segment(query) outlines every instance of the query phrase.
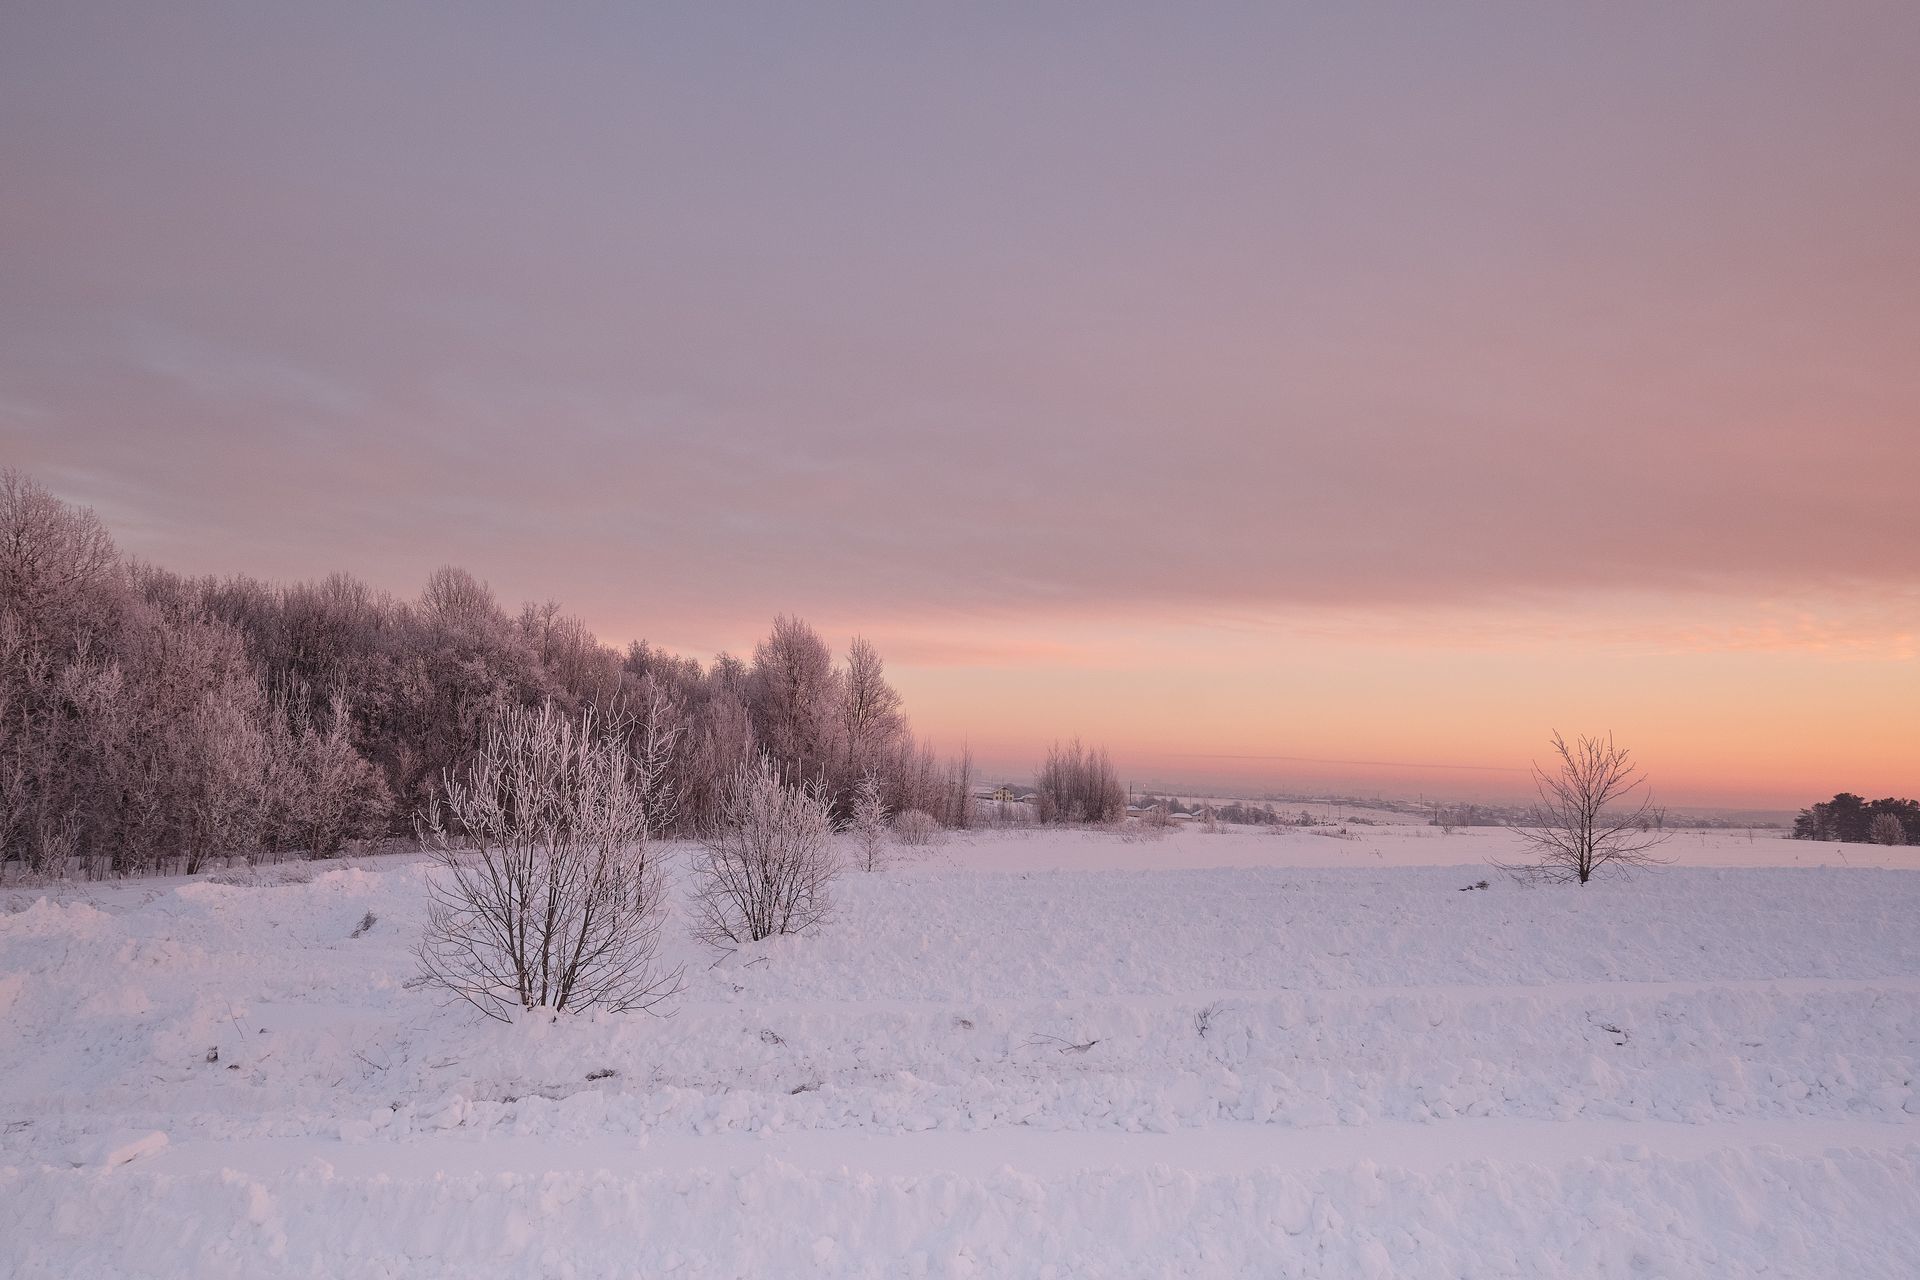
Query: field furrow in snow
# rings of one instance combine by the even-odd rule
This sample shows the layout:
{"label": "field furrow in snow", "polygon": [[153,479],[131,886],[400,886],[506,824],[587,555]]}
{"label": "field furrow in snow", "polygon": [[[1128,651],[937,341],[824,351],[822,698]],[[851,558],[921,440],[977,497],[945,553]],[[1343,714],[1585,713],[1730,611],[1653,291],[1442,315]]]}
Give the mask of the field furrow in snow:
{"label": "field furrow in snow", "polygon": [[564,1276],[579,1280],[641,1276],[1063,1276],[1530,1277],[1847,1277],[1851,1280],[1909,1280],[1920,1264],[1920,1151],[1857,1147],[1808,1156],[1766,1147],[1676,1158],[1638,1150],[1608,1159],[1476,1159],[1425,1169],[1399,1169],[1368,1159],[1338,1167],[1222,1172],[1205,1163],[1111,1161],[1087,1170],[1026,1169],[1010,1159],[988,1173],[953,1152],[958,1169],[879,1173],[847,1161],[790,1165],[771,1158],[747,1167],[548,1169],[522,1151],[512,1171],[469,1172],[461,1153],[449,1152],[450,1171],[421,1160],[369,1177],[316,1158],[291,1171],[277,1165],[186,1173],[0,1171],[0,1190],[19,1229],[1,1246],[16,1275],[245,1277],[285,1275],[380,1277]]}

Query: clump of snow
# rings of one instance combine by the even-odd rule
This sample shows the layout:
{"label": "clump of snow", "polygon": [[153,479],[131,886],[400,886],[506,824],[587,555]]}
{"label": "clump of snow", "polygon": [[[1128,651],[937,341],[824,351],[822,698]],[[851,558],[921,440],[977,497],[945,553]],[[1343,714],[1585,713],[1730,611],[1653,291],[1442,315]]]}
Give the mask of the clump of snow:
{"label": "clump of snow", "polygon": [[71,1166],[111,1169],[165,1149],[169,1137],[163,1132],[155,1130],[142,1133],[115,1132],[93,1135],[76,1143],[70,1152],[68,1162]]}

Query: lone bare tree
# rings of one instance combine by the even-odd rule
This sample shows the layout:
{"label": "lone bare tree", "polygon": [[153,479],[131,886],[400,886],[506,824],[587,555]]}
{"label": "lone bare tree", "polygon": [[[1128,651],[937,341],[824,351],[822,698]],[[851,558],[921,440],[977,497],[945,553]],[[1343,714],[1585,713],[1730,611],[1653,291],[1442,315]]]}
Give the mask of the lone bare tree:
{"label": "lone bare tree", "polygon": [[692,932],[696,938],[717,946],[801,932],[821,922],[829,908],[830,886],[838,870],[832,839],[829,801],[818,786],[798,787],[783,783],[773,760],[764,755],[756,763],[740,767],[727,790],[718,817],[695,859]]}
{"label": "lone bare tree", "polygon": [[1664,812],[1655,805],[1650,787],[1628,751],[1616,745],[1610,734],[1606,738],[1581,736],[1570,746],[1557,731],[1551,741],[1557,761],[1549,769],[1533,766],[1538,799],[1522,823],[1515,825],[1531,857],[1514,863],[1494,862],[1502,871],[1551,883],[1587,883],[1602,867],[1640,868],[1670,862],[1653,852],[1670,836],[1664,825]]}
{"label": "lone bare tree", "polygon": [[441,869],[429,882],[428,926],[418,952],[426,978],[504,1022],[518,1009],[652,1009],[680,990],[680,971],[663,971],[655,960],[666,889],[663,867],[648,845],[647,799],[655,788],[659,756],[636,758],[628,744],[633,727],[624,715],[602,716],[589,709],[575,720],[547,704],[537,709],[507,708],[490,721],[480,754],[466,770],[447,774],[422,832]]}

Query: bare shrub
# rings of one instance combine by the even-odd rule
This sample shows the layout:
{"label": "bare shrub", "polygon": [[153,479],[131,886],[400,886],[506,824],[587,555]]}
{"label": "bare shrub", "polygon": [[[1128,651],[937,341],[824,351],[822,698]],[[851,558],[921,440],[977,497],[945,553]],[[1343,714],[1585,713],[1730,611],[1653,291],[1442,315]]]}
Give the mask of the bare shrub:
{"label": "bare shrub", "polygon": [[838,870],[832,840],[829,803],[819,788],[784,785],[773,761],[765,756],[736,772],[694,867],[693,936],[711,944],[742,943],[806,930],[822,921],[829,910],[831,884]]}
{"label": "bare shrub", "polygon": [[1088,749],[1076,738],[1065,746],[1055,743],[1035,780],[1037,817],[1043,823],[1103,823],[1119,821],[1125,813],[1126,795],[1105,749]]}
{"label": "bare shrub", "polygon": [[879,778],[869,771],[855,789],[849,828],[854,838],[857,859],[862,869],[870,872],[878,870],[885,864],[889,842],[888,815],[882,800]]}
{"label": "bare shrub", "polygon": [[1869,825],[1869,838],[1872,843],[1888,846],[1900,846],[1906,843],[1905,829],[1898,816],[1890,811],[1876,814]]}
{"label": "bare shrub", "polygon": [[1526,861],[1492,864],[1510,873],[1551,883],[1588,883],[1596,872],[1607,866],[1629,869],[1667,863],[1653,851],[1668,838],[1662,811],[1655,806],[1645,778],[1624,748],[1617,747],[1612,738],[1581,737],[1571,746],[1556,732],[1551,741],[1558,761],[1550,771],[1534,766],[1538,799],[1523,822],[1515,825],[1530,855]]}
{"label": "bare shrub", "polygon": [[894,839],[903,847],[926,847],[937,843],[943,832],[937,821],[929,814],[921,810],[909,809],[896,814],[892,823]]}
{"label": "bare shrub", "polygon": [[419,949],[425,977],[495,1018],[509,1021],[514,1008],[562,1011],[653,1009],[680,989],[680,971],[663,972],[656,962],[659,924],[665,896],[664,870],[650,848],[645,799],[653,782],[627,748],[630,725],[622,715],[567,717],[548,703],[535,710],[508,708],[492,717],[479,755],[466,770],[443,775],[442,792],[422,831],[441,868],[429,882],[428,928]]}
{"label": "bare shrub", "polygon": [[1215,1021],[1229,1008],[1223,1001],[1213,1001],[1195,1013],[1194,1022],[1196,1033],[1200,1039],[1205,1039],[1213,1028]]}

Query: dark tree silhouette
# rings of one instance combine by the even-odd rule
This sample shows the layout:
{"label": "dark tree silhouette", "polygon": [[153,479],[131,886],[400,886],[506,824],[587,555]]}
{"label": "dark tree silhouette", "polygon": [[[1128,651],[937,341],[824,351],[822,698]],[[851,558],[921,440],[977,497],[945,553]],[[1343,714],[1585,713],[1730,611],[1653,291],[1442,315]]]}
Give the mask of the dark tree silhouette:
{"label": "dark tree silhouette", "polygon": [[1510,873],[1553,883],[1588,883],[1596,872],[1610,866],[1629,870],[1667,862],[1653,851],[1667,839],[1663,812],[1655,806],[1650,788],[1626,749],[1617,746],[1610,735],[1605,738],[1581,736],[1570,746],[1557,731],[1551,740],[1556,760],[1549,769],[1534,766],[1537,800],[1518,830],[1530,856],[1517,862],[1493,864]]}

